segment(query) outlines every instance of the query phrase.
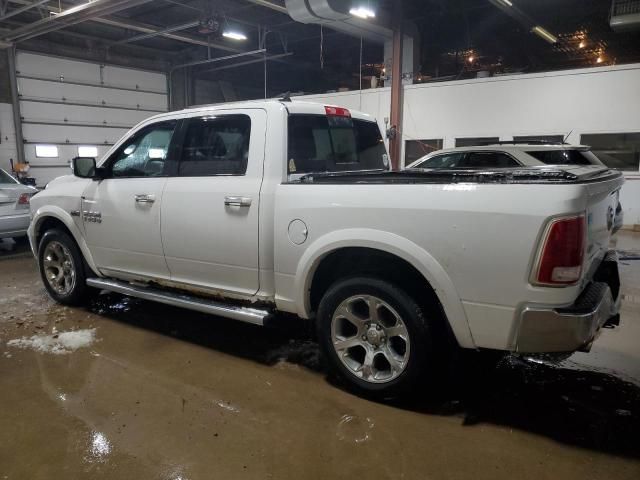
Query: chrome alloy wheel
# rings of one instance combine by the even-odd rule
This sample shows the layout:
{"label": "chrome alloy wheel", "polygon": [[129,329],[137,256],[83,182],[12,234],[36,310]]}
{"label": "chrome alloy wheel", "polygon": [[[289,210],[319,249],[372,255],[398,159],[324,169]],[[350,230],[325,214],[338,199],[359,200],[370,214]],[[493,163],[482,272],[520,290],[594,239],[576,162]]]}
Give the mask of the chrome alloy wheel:
{"label": "chrome alloy wheel", "polygon": [[331,322],[331,338],[333,347],[342,364],[355,376],[370,383],[386,383],[398,377],[406,368],[410,353],[410,342],[408,330],[400,315],[388,303],[372,295],[356,295],[348,298],[342,302],[334,312]]}
{"label": "chrome alloy wheel", "polygon": [[46,280],[51,288],[59,295],[67,295],[74,289],[76,280],[75,269],[73,258],[68,248],[61,243],[56,241],[52,241],[46,245],[43,257],[43,268]]}

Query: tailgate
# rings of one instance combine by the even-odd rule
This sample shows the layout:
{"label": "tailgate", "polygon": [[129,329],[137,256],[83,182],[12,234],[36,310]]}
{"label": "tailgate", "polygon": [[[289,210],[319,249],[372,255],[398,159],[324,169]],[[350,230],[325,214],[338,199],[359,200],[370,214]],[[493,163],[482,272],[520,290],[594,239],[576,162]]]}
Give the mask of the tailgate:
{"label": "tailgate", "polygon": [[624,182],[623,176],[618,172],[612,175],[609,170],[602,181],[595,178],[589,180],[584,184],[588,197],[586,213],[587,217],[587,246],[585,271],[591,279],[600,262],[608,250],[615,223],[616,209],[618,205],[620,188]]}

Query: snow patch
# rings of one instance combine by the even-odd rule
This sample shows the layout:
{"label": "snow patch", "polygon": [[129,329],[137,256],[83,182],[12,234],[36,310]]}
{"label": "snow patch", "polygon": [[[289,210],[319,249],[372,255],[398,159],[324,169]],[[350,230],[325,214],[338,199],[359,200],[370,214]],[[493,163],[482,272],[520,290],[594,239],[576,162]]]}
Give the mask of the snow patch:
{"label": "snow patch", "polygon": [[86,329],[57,333],[50,335],[43,334],[11,340],[7,342],[7,346],[25,349],[32,349],[41,353],[62,354],[68,354],[80,348],[85,348],[90,346],[95,340],[96,328],[92,329]]}

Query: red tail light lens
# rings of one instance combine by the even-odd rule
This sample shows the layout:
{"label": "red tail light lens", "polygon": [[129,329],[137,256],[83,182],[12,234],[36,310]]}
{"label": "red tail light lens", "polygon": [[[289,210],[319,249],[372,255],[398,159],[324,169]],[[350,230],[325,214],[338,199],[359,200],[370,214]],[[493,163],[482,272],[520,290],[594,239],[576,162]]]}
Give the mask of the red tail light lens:
{"label": "red tail light lens", "polygon": [[332,116],[345,117],[350,118],[351,116],[350,112],[348,109],[339,107],[325,106],[325,111],[327,116]]}
{"label": "red tail light lens", "polygon": [[559,219],[553,221],[548,229],[542,248],[537,270],[536,280],[538,284],[555,285],[569,285],[578,281],[581,276],[585,245],[585,235],[586,227],[584,214],[579,216]]}
{"label": "red tail light lens", "polygon": [[18,205],[27,205],[30,203],[30,199],[31,195],[27,193],[21,193],[18,199]]}

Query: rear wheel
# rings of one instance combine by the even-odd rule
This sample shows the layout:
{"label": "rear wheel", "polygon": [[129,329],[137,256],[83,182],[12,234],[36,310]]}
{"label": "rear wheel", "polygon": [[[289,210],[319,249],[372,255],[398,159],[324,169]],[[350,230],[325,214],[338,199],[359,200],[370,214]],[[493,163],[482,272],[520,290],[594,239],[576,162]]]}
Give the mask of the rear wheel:
{"label": "rear wheel", "polygon": [[317,320],[318,336],[329,365],[331,373],[345,381],[349,387],[359,392],[378,397],[387,398],[399,396],[411,389],[420,389],[439,366],[434,352],[432,332],[429,326],[430,320],[425,318],[422,308],[403,290],[388,282],[373,277],[356,277],[338,281],[327,291],[320,303]]}
{"label": "rear wheel", "polygon": [[60,230],[54,229],[46,232],[41,239],[38,250],[38,260],[41,277],[45,287],[50,296],[59,303],[70,305],[80,305],[88,298],[89,289],[86,285],[86,277],[82,255],[74,240],[66,233]]}

